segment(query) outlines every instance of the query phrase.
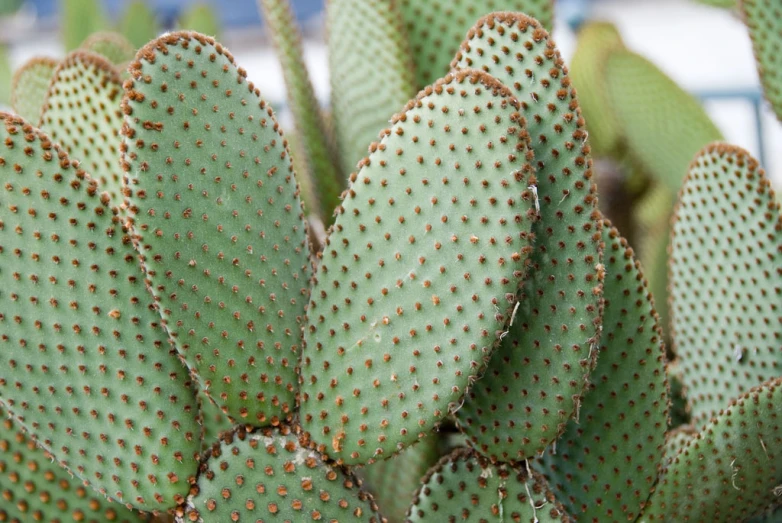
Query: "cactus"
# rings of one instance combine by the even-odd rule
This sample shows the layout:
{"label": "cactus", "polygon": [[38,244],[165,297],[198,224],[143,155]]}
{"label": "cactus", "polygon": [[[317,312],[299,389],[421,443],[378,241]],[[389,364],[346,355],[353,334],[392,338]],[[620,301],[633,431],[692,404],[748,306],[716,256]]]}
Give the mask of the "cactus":
{"label": "cactus", "polygon": [[58,2],[60,7],[61,35],[66,51],[76,50],[91,34],[109,29],[109,22],[100,0],[62,0]]}
{"label": "cactus", "polygon": [[135,55],[135,48],[125,37],[118,33],[107,31],[92,34],[81,44],[80,48],[100,55],[120,69],[124,69],[127,64],[132,60]]}
{"label": "cactus", "polygon": [[140,48],[150,40],[156,37],[161,31],[160,24],[154,11],[150,8],[145,0],[132,0],[125,4],[125,8],[118,22],[118,30],[136,49]]}
{"label": "cactus", "polygon": [[208,3],[195,3],[187,8],[180,16],[177,25],[180,29],[195,31],[211,36],[215,38],[219,37],[220,29],[218,18],[216,14]]}
{"label": "cactus", "polygon": [[[410,521],[757,521],[778,516],[781,461],[780,205],[761,169],[747,153],[725,143],[706,146],[687,170],[688,154],[718,134],[690,99],[610,33],[579,77],[609,86],[611,99],[584,88],[594,122],[616,112],[617,134],[603,152],[641,173],[621,186],[642,207],[617,230],[598,212],[591,139],[568,69],[542,23],[522,13],[482,13],[474,0],[424,6],[441,12],[447,39],[469,18],[477,19],[451,61],[415,96],[419,39],[434,36],[424,14],[409,28],[411,2],[332,0],[328,6],[336,141],[306,82],[289,5],[283,0],[262,0],[299,109],[296,162],[274,112],[226,49],[209,36],[187,31],[159,36],[138,50],[121,87],[117,67],[85,48],[67,56],[46,79],[46,104],[35,92],[25,106],[35,122],[0,112],[0,408],[6,421],[0,430],[0,520],[247,521],[265,520]],[[338,142],[346,168],[329,157],[335,187],[312,189],[314,215],[303,212],[296,169],[314,169],[312,149]],[[663,247],[670,234],[671,364],[666,364],[665,333],[657,315]],[[682,178],[672,229],[666,227],[668,208]],[[678,115],[649,85],[683,102]],[[320,218],[333,212],[334,222],[324,234]],[[109,39],[98,35],[84,44],[94,49]],[[705,132],[689,138],[681,122]],[[648,78],[642,87],[617,78]]]}
{"label": "cactus", "polygon": [[12,84],[11,105],[15,112],[30,122],[39,123],[44,102],[54,71],[58,64],[55,59],[47,57],[34,57],[21,66],[14,74]]}
{"label": "cactus", "polygon": [[739,4],[742,14],[752,40],[758,71],[765,95],[780,122],[782,122],[782,57],[778,51],[782,37],[782,22],[779,15],[779,5],[772,0],[741,0]]}

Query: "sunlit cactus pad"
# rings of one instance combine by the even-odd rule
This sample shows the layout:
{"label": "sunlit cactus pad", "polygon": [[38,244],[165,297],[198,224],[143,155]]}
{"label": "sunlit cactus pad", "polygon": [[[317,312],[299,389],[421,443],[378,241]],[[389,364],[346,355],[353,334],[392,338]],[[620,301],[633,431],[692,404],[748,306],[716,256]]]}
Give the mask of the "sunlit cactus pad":
{"label": "sunlit cactus pad", "polygon": [[576,98],[562,59],[553,41],[537,21],[522,14],[499,13],[484,16],[469,33],[452,65],[457,70],[465,66],[484,70],[502,82],[519,101],[536,169],[535,180],[530,186],[539,218],[531,227],[535,238],[529,269],[509,328],[482,378],[475,383],[457,414],[459,425],[471,439],[471,445],[494,460],[519,460],[539,453],[555,440],[575,412],[597,349],[596,345],[600,318],[601,274],[599,270],[601,231],[588,147],[584,143],[587,137]]}
{"label": "sunlit cactus pad", "polygon": [[782,283],[782,222],[779,205],[764,172],[746,151],[727,145],[712,145],[703,150],[694,161],[680,194],[673,225],[670,258],[670,277],[672,329],[686,393],[695,423],[702,423],[725,407],[727,402],[763,382],[782,374]]}
{"label": "sunlit cactus pad", "polygon": [[301,446],[295,432],[287,426],[283,425],[278,428],[268,428],[250,432],[240,429],[235,433],[227,433],[221,442],[216,443],[201,466],[198,480],[186,502],[177,509],[178,522],[276,521],[304,522],[309,521],[328,521],[380,523],[382,519],[371,496],[362,490],[358,481],[348,470],[329,463],[317,452]]}
{"label": "sunlit cactus pad", "polygon": [[688,438],[683,434],[670,443],[672,452],[643,516],[643,521],[692,521],[729,522],[742,521],[760,512],[773,503],[778,503],[782,481],[782,378],[776,378],[753,389],[731,403],[696,434]]}
{"label": "sunlit cactus pad", "polygon": [[47,136],[18,118],[0,112],[0,178],[5,181],[0,196],[0,265],[4,277],[0,298],[0,403],[29,434],[64,466],[110,498],[147,510],[165,510],[187,493],[187,479],[197,471],[197,455],[200,445],[196,403],[187,379],[188,373],[173,353],[147,292],[131,241],[108,206],[100,198],[97,185]]}
{"label": "sunlit cactus pad", "polygon": [[495,464],[465,448],[454,451],[439,462],[425,477],[407,516],[410,522],[458,521],[503,522],[509,521],[562,522],[572,521],[550,490],[543,477],[520,462],[513,465],[503,463]]}
{"label": "sunlit cactus pad", "polygon": [[[0,522],[50,521],[96,523],[114,522],[127,523],[146,521],[145,517],[117,503],[110,503],[100,494],[95,492],[56,463],[49,453],[37,448],[34,442],[15,426],[12,420],[6,418],[0,423]],[[0,408],[0,417],[5,418],[6,412]]]}
{"label": "sunlit cactus pad", "polygon": [[451,61],[466,33],[478,18],[486,13],[504,11],[522,12],[536,19],[548,30],[552,30],[554,18],[554,0],[483,0],[479,2],[468,0],[400,0],[398,4],[404,23],[404,29],[408,37],[415,66],[416,86],[420,89],[447,73]]}
{"label": "sunlit cactus pad", "polygon": [[553,491],[571,514],[585,521],[624,521],[637,519],[655,483],[667,426],[668,400],[665,370],[665,353],[653,301],[639,264],[627,242],[616,229],[605,224],[603,237],[606,243],[604,257],[605,266],[603,328],[597,365],[590,375],[589,390],[582,399],[577,421],[571,420],[562,436],[546,454],[541,469],[550,482]]}
{"label": "sunlit cactus pad", "polygon": [[108,192],[113,207],[121,204],[121,182],[119,156],[121,138],[122,114],[120,110],[122,87],[118,71],[103,56],[86,51],[73,51],[55,70],[46,97],[41,117],[41,128],[51,135],[52,139],[64,147],[70,156],[80,161],[82,166],[99,184],[99,190]]}
{"label": "sunlit cactus pad", "polygon": [[399,115],[354,176],[325,247],[313,287],[302,365],[301,422],[323,453],[350,464],[385,458],[423,436],[457,405],[470,382],[482,371],[513,309],[516,291],[525,273],[532,238],[529,232],[536,214],[528,177],[527,146],[516,104],[501,85],[485,73],[466,71],[453,74],[422,92]]}
{"label": "sunlit cactus pad", "polygon": [[299,194],[282,132],[270,107],[233,61],[232,54],[211,39],[193,32],[170,33],[145,46],[130,67],[133,82],[126,84],[123,152],[129,210],[143,264],[171,335],[189,367],[197,373],[200,386],[236,421],[268,426],[293,415],[303,311],[308,299],[309,248]]}
{"label": "sunlit cactus pad", "polygon": [[55,59],[47,57],[36,57],[29,60],[14,73],[11,90],[11,106],[18,115],[35,125],[39,125],[43,106],[54,71],[58,64]]}

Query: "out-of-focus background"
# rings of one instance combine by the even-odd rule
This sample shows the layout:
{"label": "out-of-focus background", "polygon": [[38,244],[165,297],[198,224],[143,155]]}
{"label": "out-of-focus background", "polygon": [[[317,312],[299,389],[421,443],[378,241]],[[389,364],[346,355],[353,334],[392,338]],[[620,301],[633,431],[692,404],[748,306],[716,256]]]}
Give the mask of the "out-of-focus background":
{"label": "out-of-focus background", "polygon": [[[760,160],[778,188],[782,182],[782,128],[763,98],[748,33],[736,10],[710,6],[693,0],[558,0],[554,36],[567,62],[573,54],[578,25],[591,20],[611,21],[618,29],[627,46],[647,58],[701,101],[728,141],[747,149]],[[103,13],[103,27],[92,28],[124,30],[133,4],[145,3],[151,18],[143,23],[149,31],[159,32],[195,23],[200,30],[214,33],[232,52],[280,115],[284,124],[288,119],[282,74],[254,0],[99,0],[94,3]],[[79,24],[79,18],[63,16],[63,0],[0,0],[0,46],[5,48],[12,70],[34,56],[63,57],[68,45],[64,39],[64,24]],[[291,0],[296,16],[303,29],[306,59],[317,95],[325,105],[329,86],[323,17],[324,0]],[[9,74],[0,72],[0,84],[10,84]],[[86,0],[83,7],[93,8]]]}

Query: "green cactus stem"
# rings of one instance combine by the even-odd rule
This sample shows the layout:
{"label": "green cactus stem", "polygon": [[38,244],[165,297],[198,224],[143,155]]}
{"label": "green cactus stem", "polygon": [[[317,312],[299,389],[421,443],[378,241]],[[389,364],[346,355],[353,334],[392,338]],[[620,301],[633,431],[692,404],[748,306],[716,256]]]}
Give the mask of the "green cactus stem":
{"label": "green cactus stem", "polygon": [[403,108],[416,93],[412,55],[405,37],[400,14],[396,2],[391,0],[330,0],[325,7],[328,38],[328,57],[331,85],[331,107],[341,166],[345,172],[350,172],[367,153],[369,146],[388,125],[389,119]]}
{"label": "green cactus stem", "polygon": [[325,223],[329,223],[331,215],[338,205],[346,181],[339,168],[339,161],[330,131],[325,122],[303,59],[304,53],[299,29],[296,23],[288,0],[259,0],[259,4],[280,60],[287,89],[289,105],[293,114],[298,147],[291,150],[294,157],[299,153],[304,169],[304,173],[297,169],[298,176],[312,181],[312,197],[305,201],[306,206]]}
{"label": "green cactus stem", "polygon": [[16,113],[26,120],[38,124],[40,120],[41,114],[45,99],[54,71],[58,64],[57,60],[47,57],[34,57],[21,66],[14,74],[12,82],[11,106]]}
{"label": "green cactus stem", "polygon": [[126,84],[123,158],[127,201],[137,249],[169,332],[202,388],[234,422],[258,425],[275,424],[292,416],[297,385],[296,369],[299,356],[304,309],[309,297],[309,244],[298,191],[284,137],[272,111],[226,49],[212,39],[193,32],[169,33],[145,46],[130,67],[132,79]]}
{"label": "green cactus stem", "polygon": [[0,404],[29,435],[65,468],[108,498],[145,511],[164,511],[185,498],[189,478],[197,472],[200,443],[196,401],[187,381],[187,372],[174,354],[144,284],[144,279],[129,237],[96,185],[49,137],[17,117],[0,112],[0,176],[4,181],[0,211],[0,268],[4,281],[0,296]]}
{"label": "green cactus stem", "polygon": [[130,61],[134,58],[136,49],[129,40],[119,33],[108,31],[102,31],[91,35],[81,44],[80,48],[100,55],[113,64],[120,70],[124,69]]}
{"label": "green cactus stem", "polygon": [[530,273],[519,293],[518,306],[498,348],[482,378],[476,382],[456,415],[460,427],[470,438],[470,444],[493,460],[520,460],[541,452],[561,434],[569,418],[575,414],[597,351],[602,275],[600,269],[601,217],[598,211],[584,124],[564,63],[548,34],[537,21],[521,14],[497,13],[482,18],[470,32],[452,66],[481,68],[506,85],[519,102],[534,159],[536,181],[530,184],[538,219],[532,226],[535,240],[530,259]]}
{"label": "green cactus stem", "polygon": [[782,19],[778,2],[774,0],[742,0],[738,2],[746,25],[753,43],[753,49],[764,93],[779,121],[782,122],[782,53],[778,52],[782,44]]}
{"label": "green cactus stem", "polygon": [[769,181],[755,159],[742,149],[724,144],[714,144],[705,148],[694,160],[680,194],[673,221],[669,266],[671,324],[675,351],[679,358],[683,381],[694,424],[698,426],[717,414],[730,400],[763,382],[782,374],[782,352],[780,348],[780,319],[782,265],[779,260],[782,243],[782,219],[779,206]]}
{"label": "green cactus stem", "polygon": [[515,100],[488,74],[460,70],[426,89],[400,113],[353,177],[322,255],[312,291],[302,362],[301,420],[321,452],[350,465],[388,457],[424,436],[457,407],[467,387],[483,369],[513,309],[516,291],[525,274],[532,238],[528,233],[536,214],[530,185],[527,143]]}

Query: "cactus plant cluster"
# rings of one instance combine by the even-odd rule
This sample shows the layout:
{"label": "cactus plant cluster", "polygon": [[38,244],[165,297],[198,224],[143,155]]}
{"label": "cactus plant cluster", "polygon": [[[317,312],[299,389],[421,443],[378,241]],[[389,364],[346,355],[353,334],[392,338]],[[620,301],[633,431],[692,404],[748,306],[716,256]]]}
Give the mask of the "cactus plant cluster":
{"label": "cactus plant cluster", "polygon": [[[297,140],[290,143],[272,108],[226,48],[209,36],[187,31],[165,34],[144,45],[125,66],[132,44],[103,35],[91,39],[60,62],[34,60],[15,76],[14,113],[0,113],[0,404],[5,423],[0,430],[0,521],[521,521],[771,521],[782,500],[782,221],[779,203],[758,161],[734,145],[704,143],[687,168],[639,150],[676,115],[659,112],[655,97],[676,87],[624,47],[611,29],[580,47],[572,77],[550,35],[551,2],[494,1],[486,14],[482,2],[406,2],[331,0],[327,6],[333,89],[330,119],[316,102],[300,57],[295,23],[284,0],[260,0],[290,86]],[[592,144],[602,154],[637,163],[639,172],[659,171],[662,207],[676,199],[671,226],[647,229],[668,254],[670,327],[661,318],[643,266],[625,237],[600,210]],[[659,223],[658,206],[648,205],[648,223]],[[649,78],[639,92],[628,79]],[[714,135],[706,131],[681,147]]]}

